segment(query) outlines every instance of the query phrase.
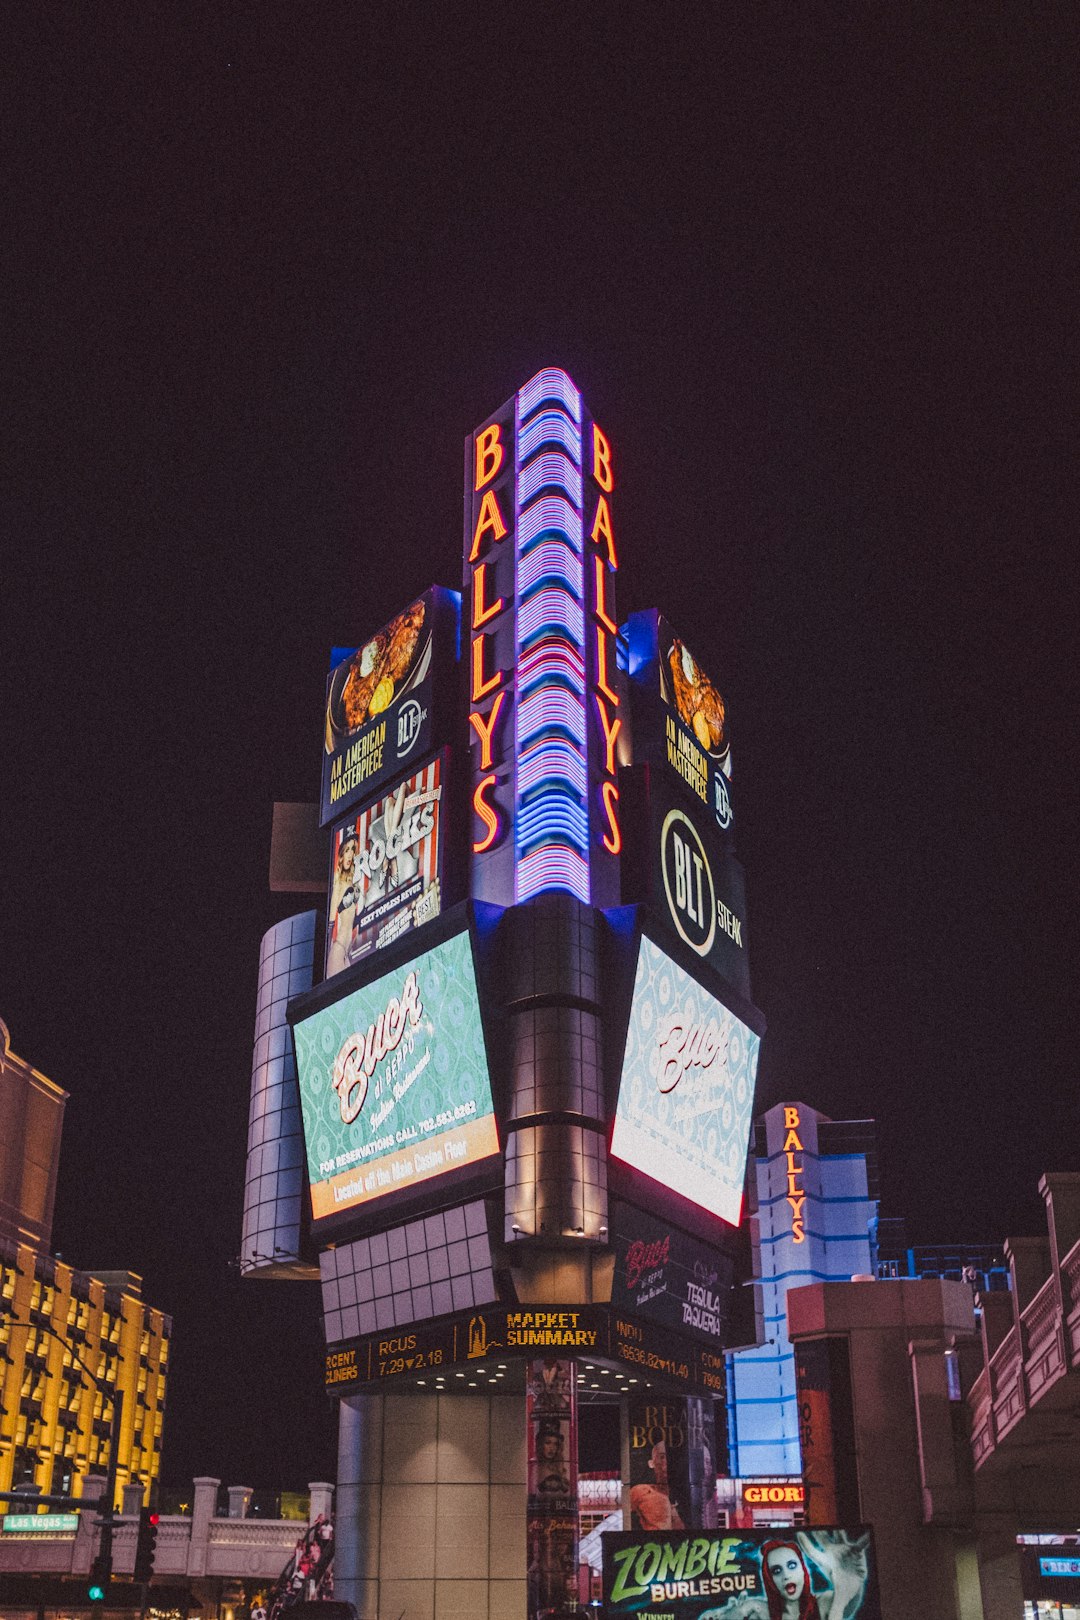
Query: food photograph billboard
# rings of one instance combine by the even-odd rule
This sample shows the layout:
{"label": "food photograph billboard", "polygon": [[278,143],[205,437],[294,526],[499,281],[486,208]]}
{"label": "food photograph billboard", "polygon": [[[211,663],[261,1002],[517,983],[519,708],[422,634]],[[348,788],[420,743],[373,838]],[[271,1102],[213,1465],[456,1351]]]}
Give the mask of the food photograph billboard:
{"label": "food photograph billboard", "polygon": [[739,1223],[760,1037],[645,934],[640,939],[610,1150],[612,1156],[734,1226]]}
{"label": "food photograph billboard", "polygon": [[326,978],[337,974],[441,913],[444,831],[445,759],[441,756],[397,784],[383,796],[333,829],[327,929]]}
{"label": "food photograph billboard", "polygon": [[469,933],[463,931],[293,1024],[313,1219],[319,1220],[375,1205],[391,1194],[406,1192],[456,1171],[467,1170],[500,1152]]}
{"label": "food photograph billboard", "polygon": [[603,1603],[608,1620],[625,1615],[647,1620],[780,1620],[787,1616],[827,1615],[839,1620],[882,1620],[872,1534],[866,1527],[826,1528],[800,1530],[764,1529],[759,1530],[616,1533],[603,1534]]}
{"label": "food photograph billboard", "polygon": [[457,689],[451,674],[457,658],[460,599],[456,594],[433,586],[357,648],[345,652],[328,678],[325,714],[320,824],[325,826],[370,798],[412,764],[445,743],[446,710]]}
{"label": "food photograph billboard", "polygon": [[655,609],[632,614],[624,627],[631,689],[635,712],[634,742],[636,756],[661,766],[670,782],[678,781],[710,817],[717,832],[730,844],[733,834],[730,722],[727,702],[715,682],[703,669],[688,646]]}

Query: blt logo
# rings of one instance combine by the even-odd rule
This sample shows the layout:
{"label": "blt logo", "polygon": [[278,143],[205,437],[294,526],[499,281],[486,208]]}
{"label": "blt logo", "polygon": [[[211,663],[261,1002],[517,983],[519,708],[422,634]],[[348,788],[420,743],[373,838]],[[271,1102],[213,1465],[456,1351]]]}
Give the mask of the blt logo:
{"label": "blt logo", "polygon": [[409,699],[403,704],[399,713],[397,728],[397,754],[400,759],[408,754],[415,745],[428,711],[422,707],[416,699]]}
{"label": "blt logo", "polygon": [[691,821],[681,810],[673,809],[666,816],[661,829],[661,860],[665,892],[671,917],[680,936],[699,954],[706,955],[712,947],[716,927],[717,907],[712,873],[703,845]]}

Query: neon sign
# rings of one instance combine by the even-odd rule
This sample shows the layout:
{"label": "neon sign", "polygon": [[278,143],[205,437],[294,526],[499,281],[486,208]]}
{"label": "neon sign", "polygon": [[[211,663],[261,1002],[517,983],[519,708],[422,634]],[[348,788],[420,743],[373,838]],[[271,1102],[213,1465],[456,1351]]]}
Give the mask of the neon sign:
{"label": "neon sign", "polygon": [[617,859],[622,847],[618,781],[622,695],[616,664],[615,577],[617,558],[611,500],[615,484],[611,442],[585,411],[578,391],[565,372],[551,367],[540,372],[466,441],[465,582],[468,602],[473,894],[498,904],[517,904],[547,890],[564,890],[585,903],[610,904],[618,899]]}
{"label": "neon sign", "polygon": [[792,1211],[792,1239],[794,1243],[803,1243],[806,1237],[803,1215],[806,1194],[801,1180],[804,1168],[803,1161],[796,1161],[796,1153],[803,1153],[804,1149],[798,1134],[801,1121],[797,1107],[785,1106],[784,1111],[785,1138],[783,1148],[786,1166],[786,1199]]}

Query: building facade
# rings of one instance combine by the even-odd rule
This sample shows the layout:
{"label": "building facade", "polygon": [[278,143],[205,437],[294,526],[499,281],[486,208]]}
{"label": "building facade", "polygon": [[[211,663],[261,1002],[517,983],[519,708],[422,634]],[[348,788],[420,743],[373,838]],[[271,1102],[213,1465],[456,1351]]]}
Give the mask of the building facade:
{"label": "building facade", "polygon": [[[802,1474],[794,1352],[787,1331],[787,1295],[791,1289],[815,1282],[840,1281],[872,1273],[878,1205],[875,1135],[873,1121],[833,1121],[801,1101],[776,1105],[757,1121],[750,1179],[753,1190],[750,1218],[759,1343],[728,1357],[728,1434],[730,1475],[739,1478],[765,1478],[778,1483]],[[754,1508],[762,1523],[778,1504],[775,1492]]]}
{"label": "building facade", "polygon": [[[380,629],[358,623],[357,646],[337,650],[328,676],[319,816],[326,847],[319,911],[281,919],[261,949],[241,1265],[246,1276],[272,1279],[320,1268],[328,1392],[340,1403],[336,1584],[362,1613],[495,1620],[565,1608],[579,1597],[578,1413],[585,1402],[611,1405],[621,1426],[625,1522],[714,1522],[718,1407],[722,1426],[726,1349],[751,1335],[742,1205],[762,1019],[751,1000],[744,876],[735,853],[729,726],[722,692],[658,611],[618,621],[618,462],[609,440],[564,371],[540,371],[466,439],[462,591],[430,586]],[[272,883],[285,893],[312,893],[308,859],[282,870],[305,816],[279,814]]]}
{"label": "building facade", "polygon": [[117,1503],[123,1486],[135,1483],[146,1501],[159,1474],[171,1327],[171,1319],[142,1300],[142,1279],[130,1271],[83,1271],[49,1254],[64,1102],[67,1094],[11,1051],[7,1029],[0,1023],[0,1150],[3,1154],[3,1186],[0,1207],[0,1489],[81,1496],[87,1476],[106,1473],[110,1464],[114,1403],[120,1395],[121,1419],[116,1459]]}

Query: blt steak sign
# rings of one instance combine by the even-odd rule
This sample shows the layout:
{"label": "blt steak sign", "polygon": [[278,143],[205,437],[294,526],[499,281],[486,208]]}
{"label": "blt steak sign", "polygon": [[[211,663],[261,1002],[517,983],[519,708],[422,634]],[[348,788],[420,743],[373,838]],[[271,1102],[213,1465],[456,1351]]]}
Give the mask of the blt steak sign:
{"label": "blt steak sign", "polygon": [[326,1350],[326,1390],[333,1395],[348,1394],[363,1386],[378,1386],[397,1379],[413,1380],[418,1373],[458,1370],[491,1356],[529,1358],[547,1354],[595,1356],[625,1365],[659,1383],[682,1389],[722,1394],[725,1388],[723,1353],[603,1305],[572,1308],[556,1305],[528,1309],[492,1307],[392,1328],[332,1345]]}
{"label": "blt steak sign", "polygon": [[721,1620],[741,1620],[751,1612],[748,1601],[756,1598],[769,1615],[825,1613],[849,1620],[881,1620],[871,1532],[863,1527],[804,1530],[761,1529],[726,1532],[647,1532],[643,1534],[606,1533],[603,1537],[603,1605],[610,1620],[622,1615],[642,1616],[642,1620]]}

